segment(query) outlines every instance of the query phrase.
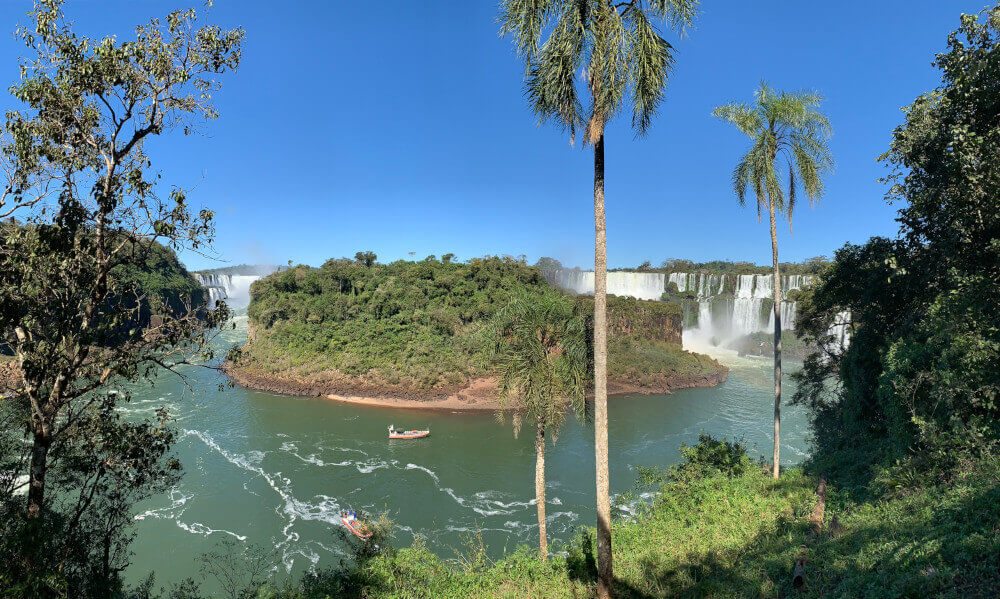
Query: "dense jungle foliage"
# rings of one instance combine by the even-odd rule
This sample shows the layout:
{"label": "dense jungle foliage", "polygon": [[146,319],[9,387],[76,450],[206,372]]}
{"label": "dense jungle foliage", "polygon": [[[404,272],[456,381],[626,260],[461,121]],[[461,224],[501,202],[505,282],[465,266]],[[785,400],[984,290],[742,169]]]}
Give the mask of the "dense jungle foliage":
{"label": "dense jungle foliage", "polygon": [[[483,360],[477,328],[510,300],[512,293],[522,290],[534,297],[566,295],[546,282],[539,269],[511,257],[485,257],[455,263],[451,255],[414,262],[377,263],[375,255],[359,253],[355,259],[332,259],[319,268],[299,266],[279,272],[254,283],[248,313],[253,329],[253,341],[233,356],[239,363],[276,371],[294,370],[297,374],[331,370],[380,384],[403,385],[422,390],[449,388],[490,371],[491,365]],[[719,372],[716,362],[679,349],[679,305],[659,304],[642,306],[632,298],[612,298],[608,307],[612,314],[636,322],[625,339],[622,331],[613,345],[609,368],[612,375],[626,376],[638,368],[652,376],[664,374],[702,376]],[[578,302],[580,316],[590,326],[593,305],[582,297]]]}
{"label": "dense jungle foliage", "polygon": [[118,266],[112,271],[122,287],[128,289],[139,289],[144,294],[140,301],[141,305],[140,324],[148,324],[150,313],[158,311],[150,305],[156,303],[166,306],[169,312],[180,313],[190,307],[197,307],[203,305],[207,299],[205,290],[191,275],[179,261],[174,251],[158,243],[143,243],[143,248],[139,251],[143,260]]}
{"label": "dense jungle foliage", "polygon": [[483,370],[477,359],[478,348],[472,346],[472,327],[504,305],[514,290],[523,289],[534,295],[559,292],[549,287],[538,271],[510,258],[473,259],[466,263],[451,262],[450,258],[439,260],[433,257],[417,262],[398,261],[388,264],[347,259],[331,259],[318,268],[298,266],[272,275],[254,283],[248,312],[254,331],[254,340],[242,351],[256,364],[272,364],[278,367],[308,366],[317,370],[332,369],[353,376],[368,376],[391,384],[404,383],[423,389],[456,384]]}
{"label": "dense jungle foliage", "polygon": [[[203,306],[207,299],[205,289],[195,280],[178,259],[174,251],[157,242],[142,241],[130,244],[132,257],[111,269],[111,287],[116,290],[107,300],[107,304],[123,304],[128,307],[123,312],[120,328],[124,329],[137,326],[148,326],[153,313],[183,314],[188,308]],[[16,234],[18,225],[8,222],[0,226],[0,250],[4,249],[5,236]],[[0,355],[10,355],[11,349],[0,340]]]}
{"label": "dense jungle foliage", "polygon": [[[897,239],[875,238],[862,245],[850,244],[841,249],[799,311],[799,330],[828,349],[808,359],[796,399],[813,408],[818,448],[815,461],[828,471],[857,469],[859,474],[882,477],[889,486],[937,482],[957,475],[955,471],[983,459],[996,459],[1000,425],[1000,249],[1000,9],[994,8],[979,15],[963,15],[961,29],[949,36],[948,49],[934,61],[943,74],[941,87],[920,97],[905,110],[905,122],[895,130],[890,148],[880,159],[890,168],[888,200],[899,204],[900,235]],[[844,352],[828,345],[830,326],[844,312],[849,313],[850,344]]]}

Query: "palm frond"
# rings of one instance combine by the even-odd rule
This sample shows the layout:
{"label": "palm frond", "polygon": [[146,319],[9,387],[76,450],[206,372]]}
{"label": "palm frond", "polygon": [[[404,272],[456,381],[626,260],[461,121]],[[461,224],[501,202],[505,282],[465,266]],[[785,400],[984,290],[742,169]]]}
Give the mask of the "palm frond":
{"label": "palm frond", "polygon": [[652,22],[661,19],[667,27],[681,35],[693,24],[699,5],[697,0],[635,0],[627,2],[609,2],[605,0],[501,0],[499,10],[500,35],[513,37],[516,52],[525,62],[525,94],[540,123],[554,119],[575,138],[578,127],[585,127],[585,142],[595,142],[608,122],[621,110],[626,101],[632,101],[632,124],[638,135],[646,135],[661,101],[673,61],[673,50]]}
{"label": "palm frond", "polygon": [[748,105],[741,103],[733,103],[717,107],[713,110],[712,115],[733,125],[741,132],[751,138],[761,134],[763,127],[763,122],[760,113]]}
{"label": "palm frond", "polygon": [[[776,92],[763,80],[754,94],[755,106],[738,103],[732,103],[717,107],[713,112],[714,116],[733,125],[752,141],[752,146],[740,160],[733,172],[734,190],[741,205],[745,205],[746,187],[752,186],[758,200],[758,220],[762,204],[788,217],[790,226],[800,191],[804,191],[811,203],[817,201],[824,193],[824,177],[831,170],[833,162],[827,141],[832,134],[832,128],[828,119],[820,110],[823,97],[813,91]],[[778,174],[779,160],[784,160],[787,173],[787,191],[782,187]]]}
{"label": "palm frond", "polygon": [[676,30],[683,35],[688,28],[692,27],[699,10],[700,4],[697,0],[650,0],[649,4],[650,6],[649,10],[658,17],[664,19],[672,29]]}
{"label": "palm frond", "polygon": [[587,70],[587,81],[591,101],[584,142],[594,144],[603,133],[605,124],[610,121],[621,107],[623,97],[629,82],[629,66],[627,58],[629,47],[628,32],[620,15],[614,7],[602,2],[596,2],[591,8],[587,30],[590,52]]}
{"label": "palm frond", "polygon": [[588,362],[585,324],[571,299],[557,293],[530,294],[522,289],[512,295],[510,301],[495,313],[481,332],[490,348],[491,366],[498,374],[497,394],[501,408],[512,410],[515,418],[515,434],[523,417],[542,423],[555,433],[565,417],[567,404],[579,414],[583,411],[583,397]]}
{"label": "palm frond", "polygon": [[795,171],[792,163],[788,162],[788,187],[787,214],[790,224],[797,197],[797,189]]}
{"label": "palm frond", "polygon": [[554,30],[529,66],[525,87],[525,93],[540,122],[553,118],[573,135],[581,121],[581,107],[576,90],[576,76],[582,60],[585,30],[579,4],[574,2],[566,2]]}
{"label": "palm frond", "polygon": [[530,63],[538,52],[541,35],[543,27],[552,12],[562,3],[558,0],[503,0],[500,4],[500,33],[502,37],[512,35],[515,41],[515,45],[518,55]]}
{"label": "palm frond", "polygon": [[659,104],[663,100],[666,82],[674,63],[671,45],[663,39],[642,10],[634,10],[626,15],[630,25],[631,41],[630,55],[633,114],[632,123],[639,136],[645,135]]}

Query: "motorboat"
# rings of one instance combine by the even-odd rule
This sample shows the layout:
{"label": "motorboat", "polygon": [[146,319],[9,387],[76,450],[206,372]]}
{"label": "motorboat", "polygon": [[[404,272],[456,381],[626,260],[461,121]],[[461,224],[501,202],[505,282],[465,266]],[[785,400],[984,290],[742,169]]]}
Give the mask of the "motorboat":
{"label": "motorboat", "polygon": [[425,430],[396,430],[393,424],[388,427],[388,435],[389,439],[416,439],[429,436],[430,432],[429,429]]}

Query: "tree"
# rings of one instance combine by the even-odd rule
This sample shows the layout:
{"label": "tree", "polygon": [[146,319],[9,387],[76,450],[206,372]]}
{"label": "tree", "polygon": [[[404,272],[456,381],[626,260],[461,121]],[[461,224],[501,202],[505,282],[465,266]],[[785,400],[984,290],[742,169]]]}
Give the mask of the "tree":
{"label": "tree", "polygon": [[[900,206],[898,239],[873,238],[861,246],[845,245],[802,306],[800,321],[805,335],[822,349],[806,360],[795,399],[812,407],[819,454],[835,465],[843,448],[850,448],[853,467],[871,473],[873,465],[939,472],[934,481],[953,477],[940,472],[978,462],[985,451],[994,452],[1000,429],[1000,310],[1000,179],[1000,78],[1000,4],[978,13],[962,15],[959,28],[948,36],[948,50],[937,55],[933,64],[941,71],[941,86],[916,98],[905,110],[905,122],[895,129],[889,149],[880,159],[889,169],[887,199]],[[849,313],[850,345],[837,351],[829,351],[829,330]],[[869,460],[858,460],[859,448],[867,450]]]}
{"label": "tree", "polygon": [[360,252],[361,251],[355,253],[355,261],[362,264],[366,267],[370,267],[374,265],[377,260],[377,256],[374,252],[370,251]]}
{"label": "tree", "polygon": [[[755,193],[758,221],[763,207],[769,215],[773,268],[774,360],[774,387],[775,391],[774,422],[773,477],[779,478],[780,413],[781,397],[781,328],[780,307],[781,297],[776,220],[779,213],[788,217],[790,227],[800,185],[811,203],[822,197],[824,186],[823,178],[832,167],[832,158],[827,143],[832,131],[828,120],[819,110],[822,99],[817,93],[803,91],[791,92],[775,92],[764,81],[755,93],[755,104],[733,103],[715,108],[713,115],[733,125],[752,141],[751,149],[741,158],[732,175],[733,187],[741,205],[745,205],[748,186]],[[787,171],[787,193],[780,181]],[[785,161],[779,175],[779,159]]]}
{"label": "tree", "polygon": [[574,302],[564,295],[551,292],[536,296],[522,290],[512,297],[510,303],[496,313],[484,329],[488,335],[491,361],[496,364],[499,372],[498,393],[502,410],[512,410],[515,437],[525,417],[536,424],[535,446],[536,458],[535,485],[540,551],[543,560],[548,560],[545,506],[545,445],[547,435],[554,440],[570,406],[581,418],[584,411],[584,392],[588,361],[586,326],[585,319],[577,313]]}
{"label": "tree", "polygon": [[[610,485],[607,432],[607,342],[606,287],[607,259],[604,184],[605,125],[631,100],[633,127],[639,136],[646,134],[661,100],[674,59],[673,48],[660,34],[654,22],[661,21],[679,33],[692,24],[697,11],[698,0],[583,0],[572,2],[553,0],[502,0],[500,7],[501,35],[513,35],[516,48],[526,67],[526,95],[533,110],[541,121],[555,120],[574,138],[582,128],[584,144],[594,147],[594,214],[595,220],[594,407],[598,533],[598,597],[610,596],[613,577],[610,525]],[[543,44],[542,32],[549,32]]]}
{"label": "tree", "polygon": [[11,91],[24,108],[7,114],[2,151],[8,178],[0,203],[0,214],[18,219],[3,229],[0,241],[0,334],[16,356],[23,381],[13,401],[21,410],[28,451],[12,461],[30,477],[20,518],[4,519],[26,540],[22,553],[8,545],[3,550],[17,554],[12,575],[1,580],[29,596],[101,594],[113,590],[127,561],[131,505],[166,485],[178,472],[177,460],[167,459],[173,436],[164,413],[154,421],[136,423],[122,418],[116,407],[129,400],[128,383],[152,379],[159,371],[209,359],[212,331],[227,315],[225,307],[210,312],[187,297],[179,307],[152,298],[137,278],[123,275],[145,271],[161,242],[172,249],[200,250],[211,240],[213,215],[209,210],[192,211],[182,188],[164,190],[146,152],[146,142],[170,130],[194,131],[199,122],[216,117],[210,98],[219,85],[216,76],[238,67],[244,31],[197,26],[195,10],[177,11],[136,28],[135,40],[120,42],[112,35],[98,41],[75,34],[62,10],[62,0],[38,0],[31,14],[35,27],[17,31],[32,57],[21,64],[21,80]]}
{"label": "tree", "polygon": [[563,269],[563,265],[556,259],[549,257],[543,256],[535,263],[534,267],[542,271]]}

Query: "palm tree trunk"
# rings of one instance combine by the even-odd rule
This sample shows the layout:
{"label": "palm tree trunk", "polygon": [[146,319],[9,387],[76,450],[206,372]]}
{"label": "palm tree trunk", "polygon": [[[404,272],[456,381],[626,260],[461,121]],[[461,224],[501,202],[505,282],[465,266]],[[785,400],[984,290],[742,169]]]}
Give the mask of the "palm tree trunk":
{"label": "palm tree trunk", "polygon": [[542,561],[547,561],[547,540],[545,496],[545,426],[540,420],[537,425],[537,429],[535,442],[536,460],[535,486],[539,532],[540,553]]}
{"label": "palm tree trunk", "polygon": [[613,578],[610,524],[610,484],[608,450],[607,381],[607,334],[606,313],[607,253],[604,187],[604,137],[603,132],[594,146],[594,191],[595,247],[594,370],[595,374],[594,409],[596,468],[597,529],[598,597],[604,599],[611,596]]}
{"label": "palm tree trunk", "polygon": [[774,415],[773,479],[779,479],[780,428],[781,386],[781,319],[780,315],[781,285],[778,257],[778,250],[776,228],[776,217],[773,199],[769,204],[770,229],[772,245],[773,273],[774,278],[773,289],[774,337],[774,388],[775,392]]}

